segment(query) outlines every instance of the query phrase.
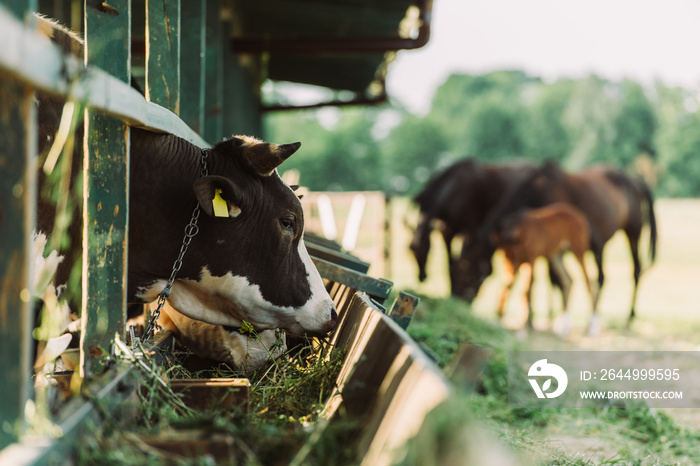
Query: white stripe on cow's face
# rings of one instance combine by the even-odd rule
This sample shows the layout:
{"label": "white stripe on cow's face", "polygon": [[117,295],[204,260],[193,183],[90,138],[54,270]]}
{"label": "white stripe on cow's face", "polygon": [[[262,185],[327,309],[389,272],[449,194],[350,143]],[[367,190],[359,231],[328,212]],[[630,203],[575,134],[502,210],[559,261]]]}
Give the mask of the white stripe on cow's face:
{"label": "white stripe on cow's face", "polygon": [[[249,322],[259,331],[269,329],[282,328],[293,334],[316,333],[326,333],[332,329],[336,321],[335,305],[326,291],[322,280],[302,242],[300,242],[299,253],[307,271],[311,294],[310,298],[302,307],[280,306],[274,305],[263,298],[258,285],[251,284],[246,277],[235,276],[230,273],[220,277],[213,276],[207,268],[203,268],[199,280],[176,280],[168,300],[176,310],[192,318],[213,324],[233,326],[240,326],[243,321]],[[155,283],[140,293],[140,298],[149,301],[155,300],[166,283],[162,280]]]}

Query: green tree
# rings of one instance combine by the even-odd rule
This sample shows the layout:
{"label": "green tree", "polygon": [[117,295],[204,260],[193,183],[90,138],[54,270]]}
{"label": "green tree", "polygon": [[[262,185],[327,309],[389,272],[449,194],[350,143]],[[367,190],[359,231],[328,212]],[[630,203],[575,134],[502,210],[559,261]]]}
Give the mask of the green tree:
{"label": "green tree", "polygon": [[614,99],[610,98],[612,88],[609,82],[596,76],[590,76],[575,82],[567,107],[562,116],[564,125],[568,134],[571,143],[569,152],[564,161],[564,166],[571,170],[579,170],[597,161],[612,161],[610,149],[614,136],[614,127],[612,123],[615,108]]}
{"label": "green tree", "polygon": [[463,142],[468,154],[474,155],[480,159],[491,162],[500,160],[523,156],[525,144],[523,138],[522,126],[524,114],[524,109],[517,101],[513,101],[497,94],[493,93],[475,100],[472,107],[469,124],[464,129]]}
{"label": "green tree", "polygon": [[659,120],[659,128],[656,134],[655,143],[657,150],[657,159],[659,176],[658,193],[663,196],[682,197],[700,197],[700,115],[698,111],[698,100],[690,92],[680,88],[668,88],[661,85],[656,85],[656,93],[658,97],[656,105],[656,114]]}
{"label": "green tree", "polygon": [[658,124],[654,109],[642,86],[638,83],[630,80],[626,80],[620,85],[619,106],[613,121],[614,134],[611,149],[610,158],[622,167],[631,170],[635,161],[641,153],[655,154],[654,137]]}
{"label": "green tree", "polygon": [[316,112],[304,111],[286,111],[269,114],[265,120],[265,139],[277,143],[289,143],[298,141],[302,143],[301,148],[280,167],[281,171],[295,169],[301,173],[301,183],[314,189],[325,189],[324,179],[328,179],[328,175],[321,173],[318,167],[323,163],[327,150],[326,148],[330,142],[328,131],[319,121]]}
{"label": "green tree", "polygon": [[547,159],[564,160],[572,150],[572,143],[571,136],[564,123],[563,118],[568,106],[576,81],[568,80],[560,80],[551,84],[539,86],[535,91],[533,102],[525,109],[526,115],[522,126],[526,157],[534,161],[542,161]]}
{"label": "green tree", "polygon": [[390,133],[382,145],[381,156],[386,177],[383,187],[389,192],[414,194],[418,192],[430,175],[443,165],[451,161],[453,157],[447,152],[446,138],[443,131],[443,127],[439,126],[430,119],[420,118],[410,114],[406,114],[403,119]]}
{"label": "green tree", "polygon": [[283,170],[297,169],[301,175],[301,183],[313,190],[323,191],[332,190],[376,190],[382,188],[381,159],[378,148],[378,144],[372,134],[377,114],[377,109],[357,107],[338,110],[337,122],[323,124],[323,114],[318,111],[279,112],[266,118],[266,138],[276,142],[302,141],[302,148],[283,165]]}
{"label": "green tree", "polygon": [[[500,125],[508,131],[508,137],[512,136],[517,125],[515,115],[521,108],[523,95],[530,87],[539,85],[539,79],[529,77],[523,71],[499,71],[481,75],[453,74],[436,91],[432,101],[431,109],[425,119],[441,128],[447,140],[447,144],[451,151],[463,154],[472,150],[477,150],[484,146],[493,147],[494,133],[483,123],[474,120],[486,119]],[[474,123],[480,127],[477,131],[469,130]],[[504,142],[503,146],[514,145],[514,140]],[[491,104],[496,104],[496,108],[492,111],[487,108]],[[515,106],[518,110],[508,109]],[[475,157],[481,155],[474,152]],[[481,99],[487,99],[486,103]],[[510,154],[514,156],[521,154]]]}

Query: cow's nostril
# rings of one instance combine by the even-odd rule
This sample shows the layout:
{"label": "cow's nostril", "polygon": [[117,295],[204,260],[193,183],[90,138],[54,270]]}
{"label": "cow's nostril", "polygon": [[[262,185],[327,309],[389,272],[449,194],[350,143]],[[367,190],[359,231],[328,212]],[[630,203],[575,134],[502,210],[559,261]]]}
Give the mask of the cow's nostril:
{"label": "cow's nostril", "polygon": [[338,316],[335,308],[332,308],[331,311],[331,320],[335,321],[336,319],[337,321]]}

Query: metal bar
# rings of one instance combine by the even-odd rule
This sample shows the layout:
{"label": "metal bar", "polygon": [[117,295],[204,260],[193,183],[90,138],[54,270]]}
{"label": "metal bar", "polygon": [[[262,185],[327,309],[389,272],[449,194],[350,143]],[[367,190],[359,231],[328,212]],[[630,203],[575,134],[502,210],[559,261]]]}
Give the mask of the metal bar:
{"label": "metal bar", "polygon": [[231,40],[231,49],[238,53],[260,54],[264,53],[281,54],[327,54],[384,52],[416,49],[424,46],[429,40],[430,36],[433,0],[419,0],[418,3],[420,24],[416,38],[395,36],[391,37],[380,36],[376,37],[339,37],[335,36],[325,37],[275,38],[266,37],[253,39],[235,38]]}
{"label": "metal bar", "polygon": [[[0,383],[0,450],[15,440],[23,427],[25,406],[30,394],[31,373],[31,329],[33,322],[33,306],[29,291],[32,257],[32,233],[35,227],[36,183],[35,157],[36,151],[36,118],[33,89],[9,77],[5,72],[0,77],[0,141],[4,141],[0,149],[0,236],[2,243],[0,250],[0,367],[3,371]],[[34,1],[18,0],[6,4],[17,17],[24,18],[29,10],[36,6]]]}
{"label": "metal bar", "polygon": [[158,105],[146,101],[142,95],[128,84],[93,66],[84,67],[83,62],[74,57],[63,54],[60,48],[41,37],[32,30],[25,28],[23,24],[6,11],[0,9],[0,41],[3,45],[0,49],[0,69],[41,90],[60,96],[70,95],[75,100],[86,102],[92,108],[121,119],[132,126],[144,128],[152,131],[172,133],[187,140],[200,147],[210,147],[207,142],[170,111]]}
{"label": "metal bar", "polygon": [[308,110],[332,106],[337,107],[378,105],[388,102],[388,96],[386,92],[385,81],[382,79],[376,82],[382,87],[378,95],[372,96],[368,96],[361,94],[356,94],[351,100],[333,100],[320,102],[312,104],[298,105],[292,105],[274,104],[262,106],[261,112],[268,112],[292,110]]}
{"label": "metal bar", "polygon": [[146,99],[167,108],[176,114],[180,114],[180,52],[181,8],[180,0],[146,0]]}
{"label": "metal bar", "polygon": [[35,157],[36,149],[36,120],[32,89],[0,75],[0,109],[0,139],[3,143],[0,148],[0,235],[3,244],[0,250],[0,367],[4,371],[0,381],[0,448],[11,442],[21,428],[25,404],[29,397],[31,377],[31,328],[33,321],[33,307],[29,289],[32,255],[32,233],[35,227],[36,183]]}
{"label": "metal bar", "polygon": [[181,16],[181,47],[180,66],[181,94],[180,117],[195,131],[201,134],[204,127],[205,68],[206,37],[205,33],[206,23],[206,0],[202,0],[198,2],[185,1],[182,5]]}
{"label": "metal bar", "polygon": [[[126,293],[129,169],[129,126],[123,122],[89,108],[86,114],[83,215],[83,299],[81,341],[81,375],[86,378],[104,372],[104,361],[111,351],[107,346],[116,334],[124,337],[127,299]],[[109,15],[92,8],[85,9],[85,49],[86,61],[100,66],[116,78],[126,82],[130,82],[130,60],[131,0],[111,0],[111,6],[120,11],[120,15]]]}
{"label": "metal bar", "polygon": [[274,54],[323,54],[383,52],[418,49],[428,43],[429,35],[423,34],[416,38],[388,37],[374,37],[350,38],[324,37],[272,39],[268,38],[255,39],[235,38],[231,40],[231,47],[236,53],[251,54],[269,53]]}

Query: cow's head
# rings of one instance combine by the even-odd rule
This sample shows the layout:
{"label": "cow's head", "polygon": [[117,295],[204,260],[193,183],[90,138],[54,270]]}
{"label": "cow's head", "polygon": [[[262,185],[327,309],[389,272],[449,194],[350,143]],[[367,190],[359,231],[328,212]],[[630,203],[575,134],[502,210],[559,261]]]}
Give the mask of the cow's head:
{"label": "cow's head", "polygon": [[[208,175],[195,180],[193,190],[202,213],[199,219],[199,232],[192,242],[183,262],[183,272],[174,283],[169,300],[176,309],[189,317],[209,323],[230,326],[240,326],[244,320],[250,323],[259,331],[280,327],[293,334],[324,334],[335,326],[337,319],[335,307],[303,243],[304,218],[301,204],[292,189],[282,181],[275,168],[299,148],[300,143],[280,145],[265,143],[251,137],[239,136],[218,144],[208,152]],[[157,290],[158,282],[149,291]]]}

